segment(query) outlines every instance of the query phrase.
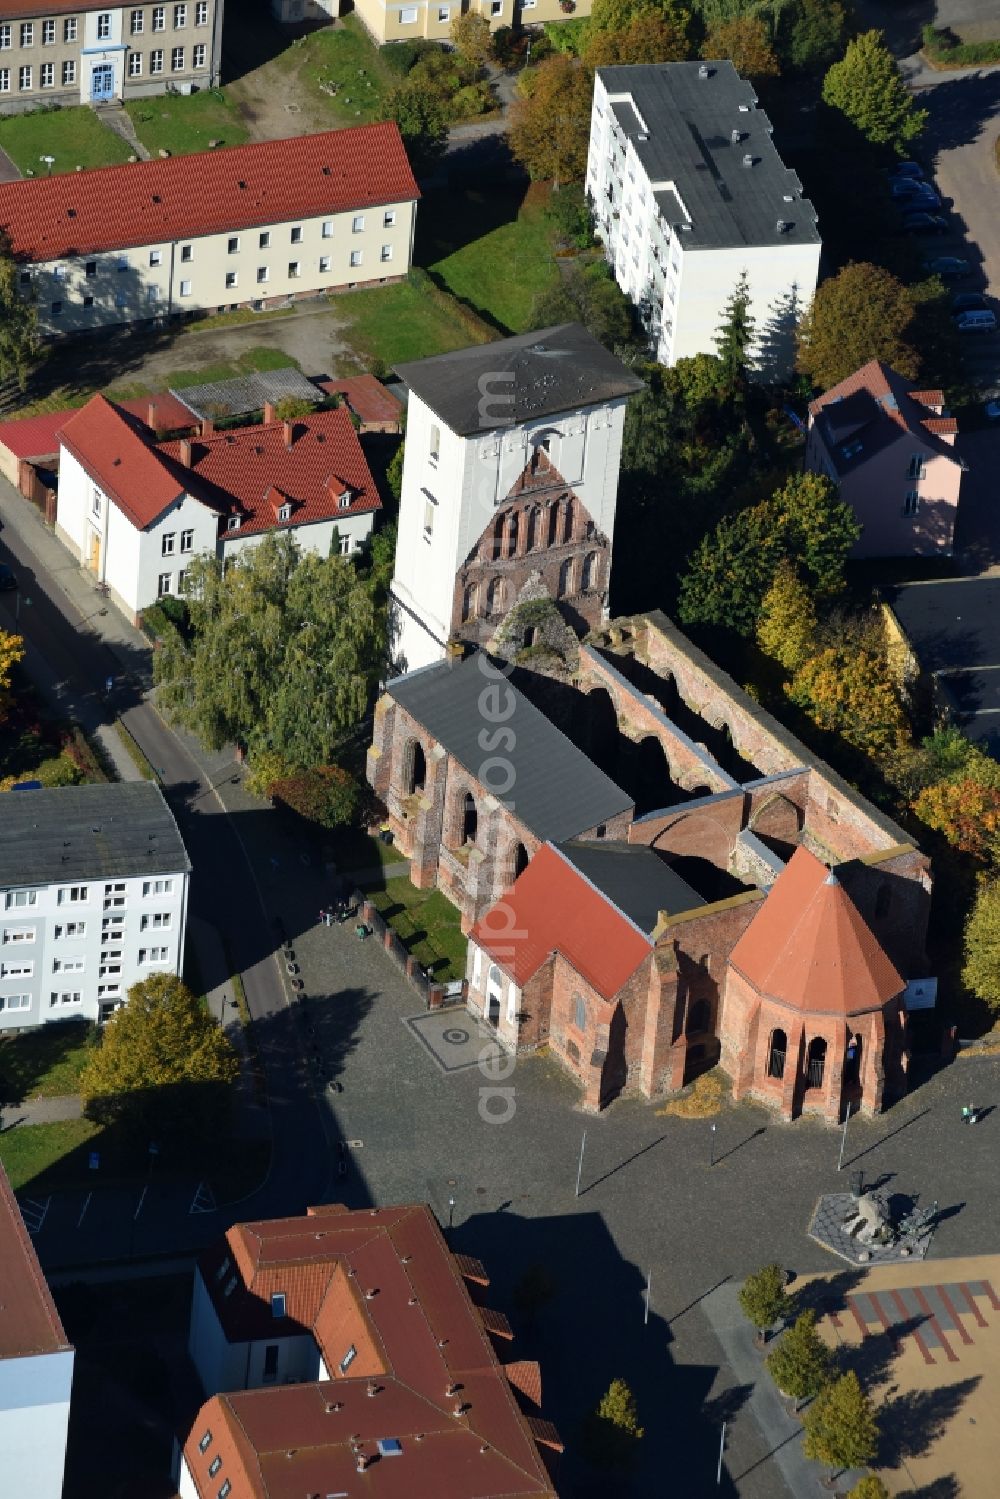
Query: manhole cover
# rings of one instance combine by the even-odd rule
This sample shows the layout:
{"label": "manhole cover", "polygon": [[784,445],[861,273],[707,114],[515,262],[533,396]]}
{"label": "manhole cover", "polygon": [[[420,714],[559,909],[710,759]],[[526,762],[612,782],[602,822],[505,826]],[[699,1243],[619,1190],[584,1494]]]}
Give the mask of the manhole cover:
{"label": "manhole cover", "polygon": [[456,1045],[463,1044],[469,1040],[470,1033],[467,1030],[455,1027],[456,1028],[450,1028],[442,1032],[442,1040],[449,1044]]}

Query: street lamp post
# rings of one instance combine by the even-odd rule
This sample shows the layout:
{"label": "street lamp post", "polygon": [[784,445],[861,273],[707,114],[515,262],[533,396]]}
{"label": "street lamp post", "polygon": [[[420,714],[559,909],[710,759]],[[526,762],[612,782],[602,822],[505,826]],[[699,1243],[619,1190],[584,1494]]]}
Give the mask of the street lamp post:
{"label": "street lamp post", "polygon": [[449,1197],[448,1201],[449,1211],[449,1221],[448,1226],[450,1232],[453,1228],[453,1223],[455,1203],[454,1197]]}
{"label": "street lamp post", "polygon": [[714,1168],[714,1149],[716,1130],[716,1124],[712,1123],[710,1127],[710,1166]]}

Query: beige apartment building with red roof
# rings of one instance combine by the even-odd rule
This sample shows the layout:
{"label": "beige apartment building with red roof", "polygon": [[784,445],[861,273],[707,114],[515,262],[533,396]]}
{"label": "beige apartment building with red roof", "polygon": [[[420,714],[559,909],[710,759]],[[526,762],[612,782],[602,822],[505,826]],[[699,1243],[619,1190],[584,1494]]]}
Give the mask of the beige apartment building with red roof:
{"label": "beige apartment building with red roof", "polygon": [[506,1319],[478,1302],[489,1278],[479,1261],[451,1253],[433,1214],[423,1204],[353,1211],[336,1204],[311,1209],[302,1217],[237,1225],[201,1259],[196,1274],[188,1349],[208,1398],[176,1455],[180,1499],[303,1499],[304,1495],[365,1494],[380,1499],[555,1499],[553,1471],[562,1446],[558,1433],[540,1414],[541,1373],[534,1361],[501,1362],[496,1347],[512,1337]]}
{"label": "beige apartment building with red roof", "polygon": [[396,123],[386,122],[318,134],[0,184],[0,223],[10,235],[22,295],[35,299],[41,329],[51,337],[88,331],[94,328],[251,306],[262,309],[290,300],[403,278],[410,268],[418,191]]}
{"label": "beige apartment building with red roof", "polygon": [[290,533],[303,549],[328,557],[336,537],[340,553],[348,557],[364,546],[381,503],[348,410],[340,406],[291,421],[277,421],[273,407],[265,407],[263,423],[215,433],[209,420],[201,422],[201,436],[159,441],[141,418],[99,394],[66,421],[59,431],[60,453],[56,532],[84,568],[108,588],[109,597],[133,622],[160,597],[181,594],[191,557],[201,554],[230,558],[272,533]]}
{"label": "beige apartment building with red roof", "polygon": [[7,1499],[61,1499],[74,1360],[74,1351],[67,1337],[5,1173],[0,1165],[0,1283],[3,1287],[0,1309],[0,1491]]}

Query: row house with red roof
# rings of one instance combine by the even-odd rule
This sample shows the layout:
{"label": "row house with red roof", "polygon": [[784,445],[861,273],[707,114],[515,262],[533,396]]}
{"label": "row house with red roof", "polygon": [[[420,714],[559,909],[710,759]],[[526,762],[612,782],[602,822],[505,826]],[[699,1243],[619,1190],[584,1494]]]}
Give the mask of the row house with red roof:
{"label": "row house with red roof", "polygon": [[140,417],[98,394],[59,429],[60,454],[56,530],[61,540],[133,622],[160,597],[181,594],[191,557],[202,553],[229,559],[271,534],[291,534],[302,548],[325,557],[335,548],[350,557],[365,545],[381,502],[348,410],[340,406],[291,421],[277,421],[273,407],[265,407],[263,423],[217,432],[203,420],[200,435],[160,441]]}
{"label": "row house with red roof", "polygon": [[52,338],[120,324],[173,318],[250,306],[258,309],[363,285],[381,284],[404,277],[410,268],[418,191],[396,123],[386,122],[311,135],[0,184],[0,221],[10,236],[21,294],[35,301],[40,328]]}
{"label": "row house with red roof", "polygon": [[958,423],[946,410],[943,391],[922,389],[880,361],[873,360],[810,403],[805,463],[808,470],[828,476],[837,486],[841,500],[850,505],[864,530],[852,552],[859,557],[910,555],[951,556],[966,464],[956,449]]}
{"label": "row house with red roof", "polygon": [[497,1350],[513,1336],[506,1317],[482,1304],[489,1277],[479,1260],[451,1253],[433,1213],[423,1204],[350,1211],[336,1204],[311,1208],[300,1217],[237,1224],[201,1258],[196,1271],[188,1349],[207,1399],[177,1446],[174,1463],[180,1499],[297,1499],[305,1495],[408,1495],[415,1499],[555,1499],[553,1473],[563,1443],[541,1413],[541,1371],[533,1360],[502,1361]]}

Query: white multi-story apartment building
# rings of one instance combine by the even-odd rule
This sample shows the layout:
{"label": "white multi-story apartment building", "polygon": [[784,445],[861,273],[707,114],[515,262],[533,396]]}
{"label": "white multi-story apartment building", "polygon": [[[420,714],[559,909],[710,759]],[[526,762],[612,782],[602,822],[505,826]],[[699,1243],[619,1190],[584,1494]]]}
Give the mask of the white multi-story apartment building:
{"label": "white multi-story apartment building", "polygon": [[586,633],[606,616],[624,416],[628,396],[640,390],[643,383],[579,324],[565,324],[397,367],[409,391],[406,442],[392,592],[396,665],[408,671],[443,658],[449,639],[460,637],[485,644],[528,582],[540,582],[575,627]]}
{"label": "white multi-story apartment building", "polygon": [[0,1263],[3,1275],[3,1296],[0,1305],[0,1490],[5,1495],[37,1499],[61,1499],[75,1353],[67,1338],[5,1172],[0,1165]]}
{"label": "white multi-story apartment building", "polygon": [[185,940],[190,863],[176,823],[157,785],[139,782],[28,790],[0,797],[0,1032],[25,1029],[75,1016],[103,1022],[125,1001],[129,986],[156,973],[181,974]]}
{"label": "white multi-story apartment building", "polygon": [[[35,109],[42,105],[96,104],[177,90],[185,93],[219,84],[224,0],[169,0],[161,4],[109,5],[106,0],[53,0],[41,7],[33,0],[4,0],[0,8],[0,113]],[[73,162],[59,162],[60,170],[71,169]]]}
{"label": "white multi-story apartment building", "polygon": [[746,272],[756,330],[756,362],[763,377],[780,377],[791,367],[796,324],[811,300],[817,281],[821,244],[816,215],[795,174],[784,166],[771,139],[771,126],[752,89],[728,60],[601,68],[596,73],[586,185],[599,235],[620,286],[639,307],[659,361],[667,365],[699,353],[712,353],[727,301]]}
{"label": "white multi-story apartment building", "polygon": [[257,308],[344,288],[399,279],[410,269],[418,191],[396,123],[385,122],[352,128],[0,185],[0,221],[10,234],[22,294],[35,300],[40,328],[52,337],[101,327],[253,305]]}

